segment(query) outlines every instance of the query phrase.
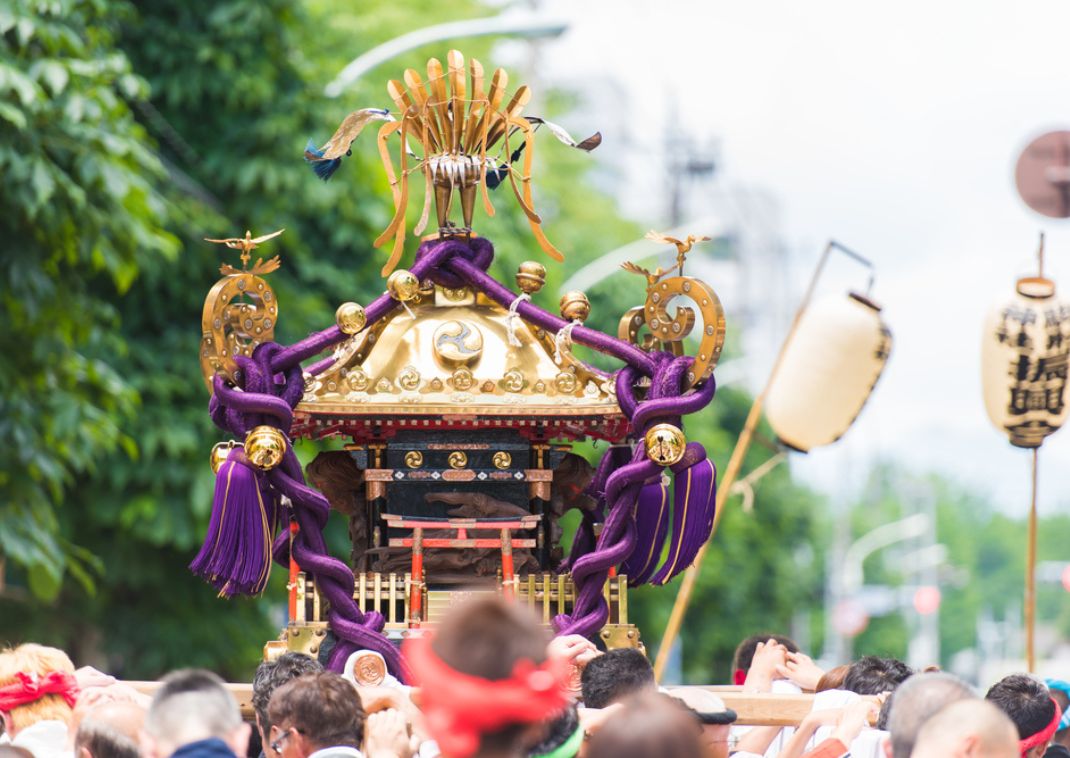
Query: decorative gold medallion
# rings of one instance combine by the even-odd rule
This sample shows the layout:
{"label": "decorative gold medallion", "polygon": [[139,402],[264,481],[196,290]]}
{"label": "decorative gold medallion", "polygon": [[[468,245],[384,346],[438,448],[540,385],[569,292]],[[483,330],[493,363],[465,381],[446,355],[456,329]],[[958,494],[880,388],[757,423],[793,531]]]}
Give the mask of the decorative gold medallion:
{"label": "decorative gold medallion", "polygon": [[492,460],[494,466],[499,469],[507,469],[512,463],[512,457],[507,451],[498,451],[493,455]]}
{"label": "decorative gold medallion", "polygon": [[478,328],[464,321],[450,320],[437,327],[433,335],[433,347],[437,360],[446,368],[456,368],[475,365],[481,357],[483,348],[483,338]]}
{"label": "decorative gold medallion", "polygon": [[649,459],[662,466],[670,466],[676,464],[683,458],[686,448],[686,437],[680,428],[670,424],[662,423],[651,427],[644,436],[646,452]]}
{"label": "decorative gold medallion", "polygon": [[523,390],[525,383],[524,375],[519,369],[511,369],[504,374],[502,381],[502,385],[507,391],[516,393]]}
{"label": "decorative gold medallion", "polygon": [[359,333],[364,327],[366,323],[366,316],[363,307],[354,302],[347,302],[340,305],[336,311],[336,322],[339,328],[344,334],[353,335]]}
{"label": "decorative gold medallion", "polygon": [[406,466],[413,469],[421,467],[424,459],[421,451],[412,450],[405,454],[404,459]]}
{"label": "decorative gold medallion", "polygon": [[398,377],[398,384],[402,389],[411,391],[415,390],[419,387],[420,379],[420,373],[416,368],[410,365],[404,368]]}
{"label": "decorative gold medallion", "polygon": [[346,377],[346,381],[350,389],[354,391],[365,391],[369,386],[370,382],[368,377],[365,372],[359,369],[349,370],[349,372]]}
{"label": "decorative gold medallion", "polygon": [[462,451],[452,451],[448,457],[448,463],[452,469],[461,469],[467,466],[468,458],[466,454]]}
{"label": "decorative gold medallion", "polygon": [[287,441],[285,435],[275,427],[264,425],[253,428],[247,435],[244,446],[246,456],[251,464],[264,471],[270,470],[281,464],[287,449]]}
{"label": "decorative gold medallion", "polygon": [[461,391],[467,391],[471,389],[474,384],[474,377],[471,371],[466,368],[459,368],[453,372],[451,379],[454,389]]}
{"label": "decorative gold medallion", "polygon": [[564,371],[557,374],[555,381],[555,385],[558,391],[567,394],[574,393],[578,385],[576,375],[568,371]]}

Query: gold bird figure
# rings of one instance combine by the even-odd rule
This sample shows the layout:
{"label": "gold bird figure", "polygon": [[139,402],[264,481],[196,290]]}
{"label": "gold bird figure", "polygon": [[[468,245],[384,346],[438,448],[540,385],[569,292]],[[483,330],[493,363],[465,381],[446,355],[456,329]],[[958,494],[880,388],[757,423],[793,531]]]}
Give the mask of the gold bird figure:
{"label": "gold bird figure", "polygon": [[620,267],[626,271],[644,276],[647,280],[648,288],[654,286],[660,278],[669,272],[659,267],[652,273],[647,269],[631,262],[623,262]]}
{"label": "gold bird figure", "polygon": [[[251,251],[261,244],[282,234],[285,229],[281,229],[271,233],[254,238],[248,229],[244,237],[218,239],[204,238],[208,242],[222,244],[231,249],[241,250],[240,259],[242,263],[242,271],[248,270],[248,263]],[[277,269],[280,265],[279,256],[275,257],[265,262],[260,258],[253,267],[252,273],[256,275],[269,273]],[[223,264],[219,270],[225,275],[239,273],[239,271],[228,264]]]}
{"label": "gold bird figure", "polygon": [[672,244],[676,246],[677,250],[677,256],[676,267],[681,275],[686,256],[696,242],[708,241],[712,238],[705,236],[688,235],[686,239],[682,240],[651,230],[645,236],[645,238],[654,242]]}

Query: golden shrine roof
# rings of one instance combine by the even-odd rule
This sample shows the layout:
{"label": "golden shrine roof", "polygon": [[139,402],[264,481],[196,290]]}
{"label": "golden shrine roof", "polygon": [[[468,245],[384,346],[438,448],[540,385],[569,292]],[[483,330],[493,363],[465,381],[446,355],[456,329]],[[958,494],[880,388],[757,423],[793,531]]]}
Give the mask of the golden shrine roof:
{"label": "golden shrine roof", "polygon": [[304,397],[295,410],[295,426],[299,432],[315,418],[377,416],[380,424],[391,425],[391,417],[427,416],[462,417],[586,418],[580,425],[605,424],[619,427],[624,418],[619,409],[612,379],[601,377],[571,357],[567,350],[558,357],[554,335],[526,322],[482,294],[467,288],[449,289],[437,285],[422,291],[419,297],[338,346],[332,365],[307,381]]}

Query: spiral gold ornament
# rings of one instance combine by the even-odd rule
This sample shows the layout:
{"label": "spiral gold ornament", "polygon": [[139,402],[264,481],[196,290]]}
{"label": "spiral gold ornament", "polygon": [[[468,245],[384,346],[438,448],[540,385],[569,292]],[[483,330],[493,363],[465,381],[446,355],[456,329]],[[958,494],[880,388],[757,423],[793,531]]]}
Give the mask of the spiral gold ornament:
{"label": "spiral gold ornament", "polygon": [[210,456],[210,465],[214,474],[218,474],[219,471],[228,458],[231,451],[237,444],[234,440],[216,443],[213,447]]}
{"label": "spiral gold ornament", "polygon": [[251,464],[264,471],[268,471],[281,464],[287,449],[287,439],[281,431],[274,427],[266,425],[254,427],[247,435],[244,446],[246,457]]}
{"label": "spiral gold ornament", "polygon": [[387,287],[390,295],[396,300],[400,302],[408,302],[416,298],[419,294],[420,284],[418,278],[409,271],[404,269],[400,269],[393,272],[389,277],[387,283]]}
{"label": "spiral gold ornament", "polygon": [[366,324],[366,315],[363,307],[354,302],[345,302],[339,306],[336,312],[336,322],[339,328],[344,334],[351,335],[357,334],[363,329]]}
{"label": "spiral gold ornament", "polygon": [[686,448],[686,437],[681,429],[671,424],[663,423],[651,427],[644,436],[645,445],[648,458],[658,464],[664,466],[670,466],[676,464],[683,458]]}

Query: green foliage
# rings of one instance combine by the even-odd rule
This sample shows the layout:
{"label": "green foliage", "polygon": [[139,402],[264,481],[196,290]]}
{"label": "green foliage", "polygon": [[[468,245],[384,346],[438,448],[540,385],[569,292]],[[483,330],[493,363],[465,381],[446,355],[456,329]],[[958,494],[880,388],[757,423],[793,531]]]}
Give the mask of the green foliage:
{"label": "green foliage", "polygon": [[60,536],[55,507],[64,499],[72,509],[86,505],[69,489],[77,477],[98,472],[102,454],[121,450],[134,455],[134,442],[123,427],[137,409],[138,393],[111,360],[125,347],[113,334],[119,315],[112,301],[131,287],[140,261],[166,262],[176,251],[174,238],[160,229],[164,202],[154,186],[162,171],[124,99],[141,94],[144,84],[132,73],[125,56],[115,51],[104,2],[18,2],[0,9],[0,168],[6,180],[0,224],[3,254],[0,258],[0,353],[5,357],[0,363],[0,435],[8,444],[0,463],[0,552],[28,570],[30,587],[40,598],[55,598],[65,569],[88,590],[99,563]]}

